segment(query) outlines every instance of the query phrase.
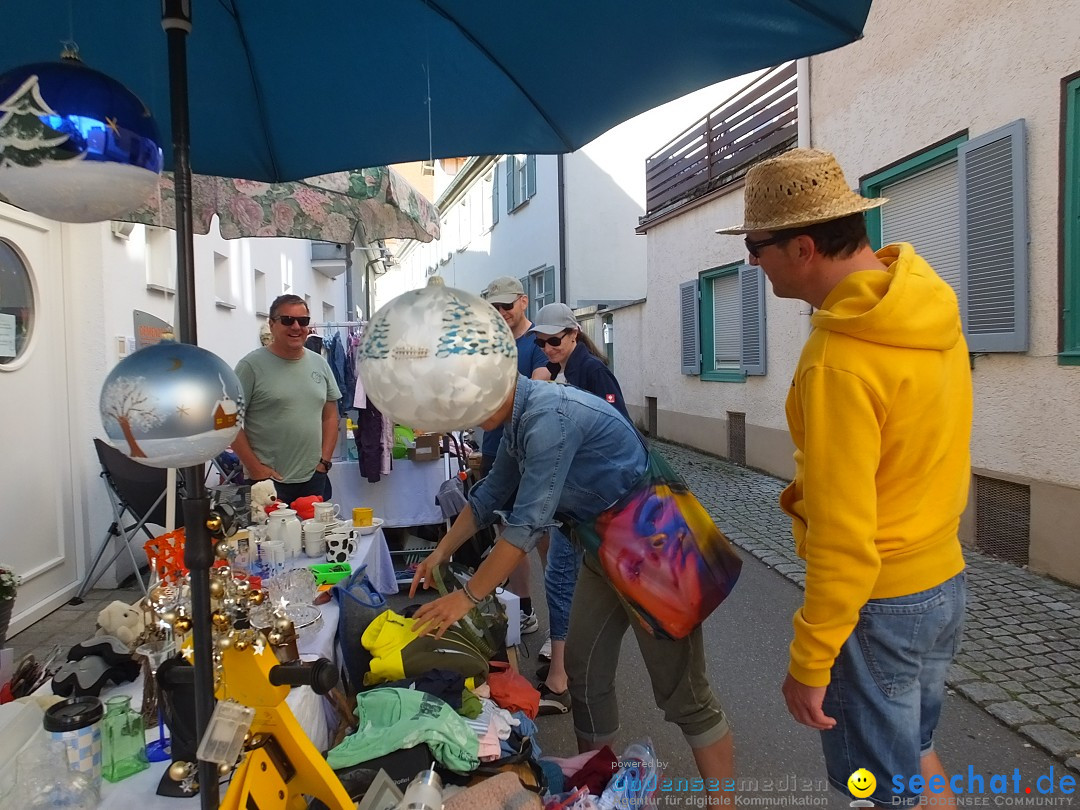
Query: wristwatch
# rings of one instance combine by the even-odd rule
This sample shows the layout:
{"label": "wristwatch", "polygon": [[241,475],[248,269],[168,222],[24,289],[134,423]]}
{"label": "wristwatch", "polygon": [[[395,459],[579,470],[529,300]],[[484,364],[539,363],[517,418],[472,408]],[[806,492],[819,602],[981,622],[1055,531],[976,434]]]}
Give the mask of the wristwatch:
{"label": "wristwatch", "polygon": [[332,462],[328,460],[324,459],[320,459],[318,463],[324,465],[326,472],[329,472],[332,467]]}

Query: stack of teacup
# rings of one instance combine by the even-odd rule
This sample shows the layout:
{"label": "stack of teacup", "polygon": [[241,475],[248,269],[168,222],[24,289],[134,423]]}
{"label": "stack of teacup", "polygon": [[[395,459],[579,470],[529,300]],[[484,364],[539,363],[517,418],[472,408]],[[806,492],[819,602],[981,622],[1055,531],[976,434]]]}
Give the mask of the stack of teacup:
{"label": "stack of teacup", "polygon": [[328,540],[337,533],[341,523],[338,519],[340,508],[337,504],[330,502],[320,502],[314,504],[314,517],[303,522],[303,546],[305,554],[310,557],[322,557],[326,554]]}

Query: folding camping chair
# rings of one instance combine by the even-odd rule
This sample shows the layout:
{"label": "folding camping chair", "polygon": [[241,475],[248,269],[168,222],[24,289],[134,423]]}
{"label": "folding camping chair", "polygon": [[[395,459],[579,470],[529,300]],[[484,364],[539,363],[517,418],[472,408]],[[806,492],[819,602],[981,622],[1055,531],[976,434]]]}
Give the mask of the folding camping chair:
{"label": "folding camping chair", "polygon": [[[140,570],[140,562],[132,546],[137,544],[139,530],[152,540],[154,536],[146,524],[166,525],[167,470],[139,464],[100,439],[95,439],[94,443],[102,469],[101,476],[106,484],[106,490],[112,507],[114,518],[72,603],[78,603],[126,549],[131,560],[135,576],[144,595],[148,592]],[[107,562],[98,568],[113,540],[119,538],[121,542]],[[178,497],[175,528],[183,526]]]}

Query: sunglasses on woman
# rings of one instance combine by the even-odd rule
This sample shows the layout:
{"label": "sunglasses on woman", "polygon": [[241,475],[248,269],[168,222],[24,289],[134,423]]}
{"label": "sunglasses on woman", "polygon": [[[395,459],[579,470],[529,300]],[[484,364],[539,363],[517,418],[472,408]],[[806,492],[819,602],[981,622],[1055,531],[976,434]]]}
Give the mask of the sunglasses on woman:
{"label": "sunglasses on woman", "polygon": [[269,319],[272,320],[276,320],[284,326],[290,327],[297,323],[302,327],[307,327],[311,320],[311,316],[292,316],[284,315],[282,316],[275,316]]}
{"label": "sunglasses on woman", "polygon": [[535,342],[538,347],[542,348],[546,345],[552,347],[559,347],[563,340],[569,330],[564,330],[561,334],[549,338],[537,337],[535,338]]}

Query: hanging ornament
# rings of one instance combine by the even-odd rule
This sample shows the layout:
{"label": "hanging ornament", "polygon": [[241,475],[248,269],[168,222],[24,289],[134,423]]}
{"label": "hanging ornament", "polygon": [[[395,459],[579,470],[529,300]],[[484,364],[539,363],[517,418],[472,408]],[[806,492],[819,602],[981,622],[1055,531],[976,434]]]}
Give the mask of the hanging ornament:
{"label": "hanging ornament", "polygon": [[409,291],[392,300],[372,317],[361,350],[360,374],[366,394],[385,416],[416,430],[440,432],[480,425],[502,405],[515,386],[517,374],[517,352],[514,338],[504,320],[492,306],[473,294],[444,286],[442,278],[432,277],[425,288]]}
{"label": "hanging ornament", "polygon": [[141,205],[156,189],[164,162],[156,125],[145,105],[119,82],[80,63],[76,50],[68,49],[60,61],[25,65],[0,75],[0,199],[51,219],[69,222],[92,222],[120,218]]}
{"label": "hanging ornament", "polygon": [[136,461],[154,467],[187,467],[205,463],[218,455],[233,441],[239,430],[243,407],[241,384],[232,369],[216,355],[194,345],[163,341],[133,353],[119,363],[107,377],[100,398],[100,411],[106,434],[114,446]]}

